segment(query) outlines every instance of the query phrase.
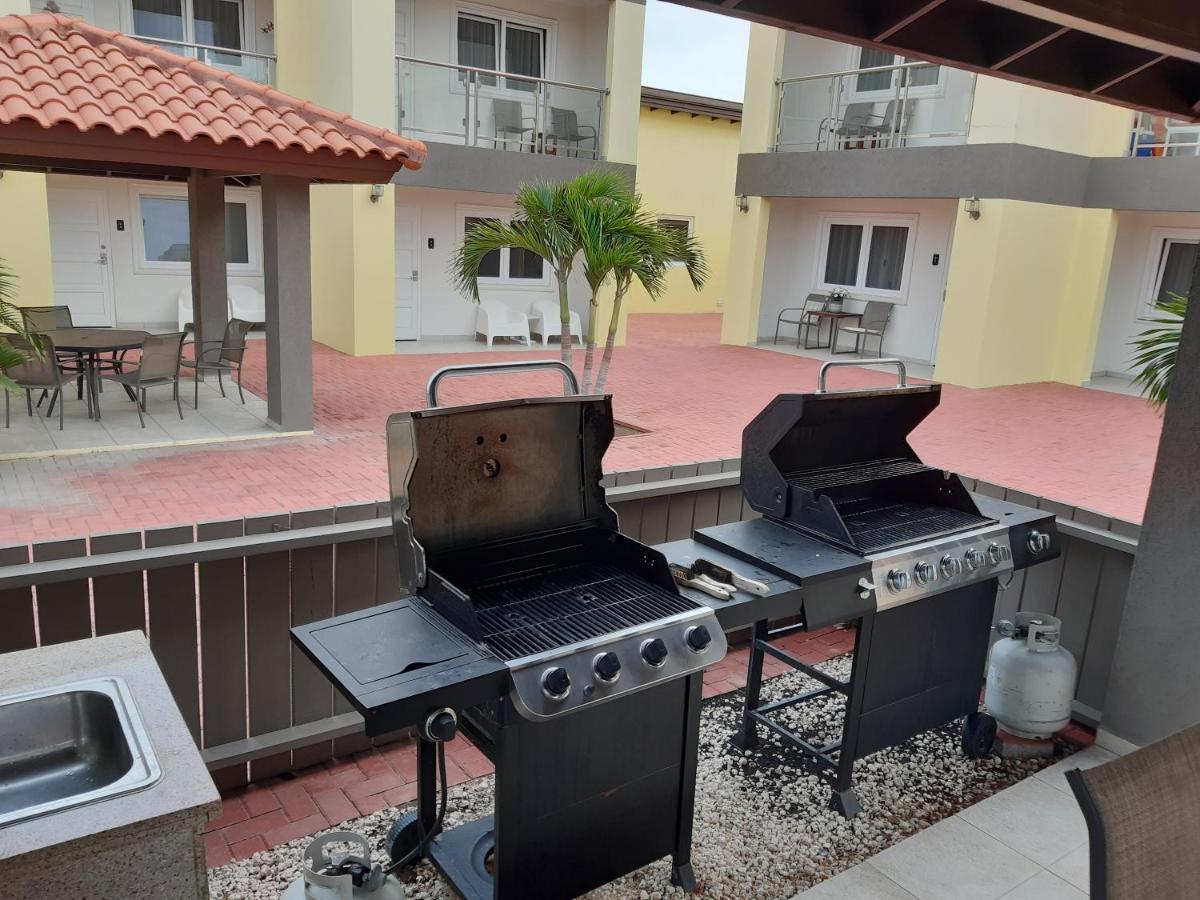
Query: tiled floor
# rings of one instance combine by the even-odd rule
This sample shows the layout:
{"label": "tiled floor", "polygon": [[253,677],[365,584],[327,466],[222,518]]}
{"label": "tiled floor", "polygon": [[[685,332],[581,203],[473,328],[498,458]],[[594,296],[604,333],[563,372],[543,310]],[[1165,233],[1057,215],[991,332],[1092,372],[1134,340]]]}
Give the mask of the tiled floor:
{"label": "tiled floor", "polygon": [[1063,774],[1068,768],[1088,768],[1116,758],[1112,753],[1094,745],[882,851],[870,859],[801,894],[796,900],[999,900],[1085,900],[1088,890],[1088,854],[1086,825]]}
{"label": "tiled floor", "polygon": [[[558,348],[431,355],[398,354],[355,359],[314,344],[316,434],[270,441],[101,453],[55,459],[0,462],[0,544],[107,531],[121,510],[136,509],[142,526],[171,525],[238,514],[253,515],[377,499],[388,496],[383,426],[390,412],[424,406],[424,384],[433,370],[449,363],[558,356]],[[1138,398],[1056,384],[1031,384],[982,390],[946,386],[941,407],[912,436],[913,447],[929,462],[1033,494],[1133,521],[1142,519],[1162,418]],[[719,345],[719,316],[632,316],[629,345],[617,349],[610,384],[617,418],[647,431],[615,440],[604,461],[608,470],[684,463],[739,456],[744,424],[779,392],[814,389],[819,361],[782,352]],[[458,379],[446,383],[445,403],[562,390],[556,375],[531,373],[502,379]],[[259,396],[265,395],[264,341],[254,341],[247,353],[246,387]],[[878,373],[850,367],[836,374],[835,385],[847,387],[881,383]],[[24,481],[41,488],[32,498],[9,487]]]}
{"label": "tiled floor", "polygon": [[[219,866],[234,858],[245,858],[261,850],[316,833],[343,822],[387,807],[409,804],[416,798],[416,744],[410,740],[366,751],[297,773],[291,780],[277,779],[224,794],[221,815],[206,826],[205,838],[209,868]],[[776,643],[812,665],[851,651],[855,632],[832,627],[811,633],[796,633]],[[706,698],[744,688],[748,649],[744,647],[730,651],[722,662],[705,671],[703,693]],[[493,768],[481,752],[460,736],[447,746],[448,782],[453,785],[490,773]],[[784,663],[771,659],[763,666],[767,678],[787,671]]]}

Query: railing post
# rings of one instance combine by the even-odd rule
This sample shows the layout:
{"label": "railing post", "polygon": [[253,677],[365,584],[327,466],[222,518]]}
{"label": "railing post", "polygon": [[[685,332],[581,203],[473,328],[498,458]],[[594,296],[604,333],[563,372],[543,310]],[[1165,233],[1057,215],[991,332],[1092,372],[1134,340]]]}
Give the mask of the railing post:
{"label": "railing post", "polygon": [[838,110],[842,88],[842,75],[837,75],[830,81],[830,106],[828,120],[828,126],[822,136],[827,150],[839,149],[834,146],[834,137],[836,130],[836,124],[838,120]]}
{"label": "railing post", "polygon": [[[779,153],[782,142],[782,127],[784,107],[784,96],[786,89],[785,83],[780,79],[776,79],[775,83],[776,89],[776,117],[774,133],[774,151]],[[818,142],[820,137],[818,134]]]}
{"label": "railing post", "polygon": [[600,148],[602,144],[604,121],[604,107],[605,93],[601,92],[596,95],[597,101],[596,138],[594,152],[594,159],[598,160],[601,159]]}
{"label": "railing post", "polygon": [[912,76],[914,69],[904,69],[902,78],[903,86],[902,96],[893,109],[893,120],[891,128],[891,139],[888,147],[894,147],[898,145],[902,123],[907,122],[906,113]]}
{"label": "railing post", "polygon": [[474,130],[472,124],[473,120],[472,111],[472,95],[476,81],[476,74],[473,72],[467,72],[467,77],[464,87],[464,102],[465,104],[463,122],[464,136],[464,145],[469,146],[473,145],[472,135]]}
{"label": "railing post", "polygon": [[539,81],[535,90],[534,129],[531,139],[531,152],[536,153],[546,153],[545,137],[546,107],[546,86],[544,82]]}

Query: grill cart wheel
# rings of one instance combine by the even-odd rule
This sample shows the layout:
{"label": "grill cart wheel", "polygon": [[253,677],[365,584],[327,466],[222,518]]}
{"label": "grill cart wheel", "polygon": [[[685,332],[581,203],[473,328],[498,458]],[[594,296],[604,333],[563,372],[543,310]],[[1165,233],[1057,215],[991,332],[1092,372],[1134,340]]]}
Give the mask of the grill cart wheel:
{"label": "grill cart wheel", "polygon": [[414,850],[420,843],[421,839],[417,812],[411,811],[398,817],[389,830],[384,843],[384,848],[393,863],[402,860]]}
{"label": "grill cart wheel", "polygon": [[963,753],[970,758],[979,759],[990,755],[995,741],[997,730],[997,722],[995,718],[985,713],[975,712],[967,715],[963,723],[961,745]]}

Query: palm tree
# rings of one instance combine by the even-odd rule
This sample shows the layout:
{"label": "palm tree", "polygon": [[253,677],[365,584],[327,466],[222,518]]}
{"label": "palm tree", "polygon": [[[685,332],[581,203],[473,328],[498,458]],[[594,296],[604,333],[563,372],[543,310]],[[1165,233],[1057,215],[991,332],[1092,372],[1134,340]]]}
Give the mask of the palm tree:
{"label": "palm tree", "polygon": [[1133,383],[1140,385],[1143,393],[1152,405],[1161,408],[1166,402],[1177,357],[1183,323],[1187,308],[1188,299],[1176,293],[1170,292],[1167,300],[1155,306],[1167,315],[1149,320],[1153,327],[1144,331],[1130,342],[1136,352],[1132,362],[1138,371]]}
{"label": "palm tree", "polygon": [[[22,335],[28,334],[19,308],[14,303],[16,276],[0,258],[0,327]],[[0,389],[18,390],[16,384],[7,376],[6,371],[25,361],[24,355],[6,341],[0,340]]]}
{"label": "palm tree", "polygon": [[490,221],[477,224],[469,230],[451,261],[451,275],[458,289],[478,303],[479,297],[478,273],[485,257],[492,252],[506,247],[521,249],[539,256],[550,266],[557,282],[561,328],[560,335],[562,361],[570,367],[572,349],[568,281],[581,249],[581,238],[575,226],[583,211],[599,201],[619,199],[629,194],[623,176],[611,170],[591,170],[571,180],[560,184],[542,183],[521,186],[515,197],[516,214],[510,222]]}

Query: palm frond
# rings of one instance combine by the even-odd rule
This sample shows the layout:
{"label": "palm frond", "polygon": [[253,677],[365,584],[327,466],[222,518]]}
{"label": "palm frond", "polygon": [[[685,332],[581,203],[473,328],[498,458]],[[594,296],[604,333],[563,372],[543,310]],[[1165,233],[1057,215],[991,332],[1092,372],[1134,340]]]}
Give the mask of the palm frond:
{"label": "palm frond", "polygon": [[[24,336],[30,340],[36,352],[40,352],[40,343],[35,335],[29,334],[19,307],[15,303],[16,289],[15,284],[16,276],[3,260],[0,260],[0,328]],[[25,354],[0,336],[0,390],[5,389],[15,391],[19,389],[5,372],[27,360]]]}
{"label": "palm frond", "polygon": [[1159,304],[1157,308],[1166,315],[1149,320],[1151,327],[1142,332],[1130,342],[1134,350],[1132,364],[1137,372],[1133,383],[1140,386],[1142,393],[1153,406],[1161,407],[1166,403],[1177,358],[1183,323],[1187,308],[1187,299],[1177,294],[1171,294],[1169,300]]}

